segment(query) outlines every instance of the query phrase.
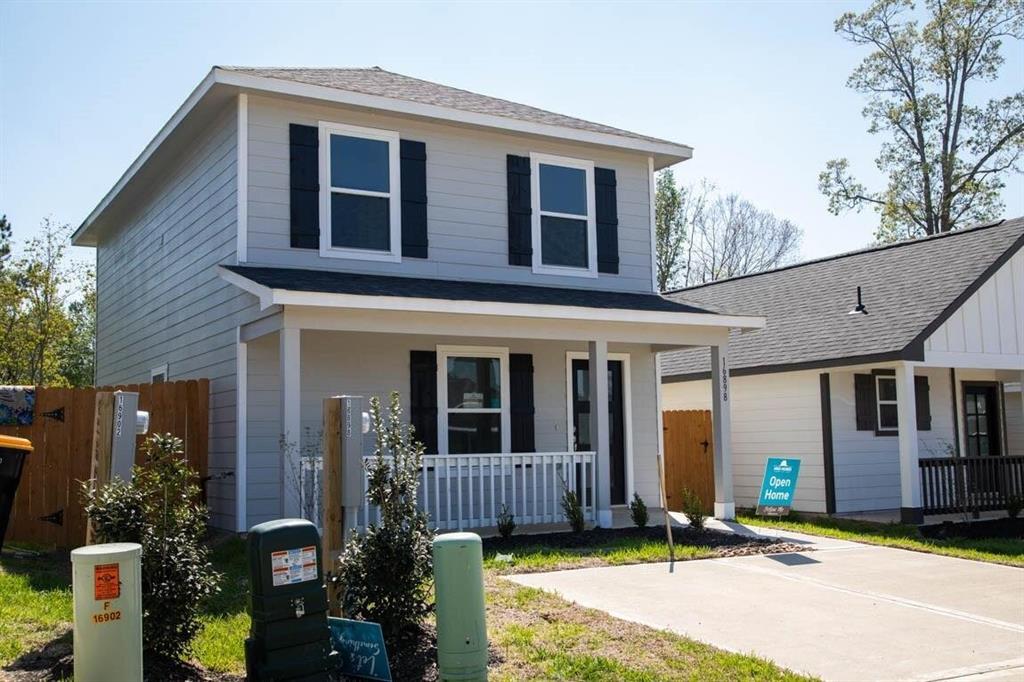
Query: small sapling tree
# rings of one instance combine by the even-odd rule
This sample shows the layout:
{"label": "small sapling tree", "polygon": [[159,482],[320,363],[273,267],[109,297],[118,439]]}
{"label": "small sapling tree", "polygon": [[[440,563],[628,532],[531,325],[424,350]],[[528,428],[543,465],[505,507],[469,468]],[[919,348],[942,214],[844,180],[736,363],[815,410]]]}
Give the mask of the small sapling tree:
{"label": "small sapling tree", "polygon": [[339,559],[337,578],[342,590],[341,605],[345,616],[379,622],[386,638],[392,644],[417,631],[423,619],[431,610],[430,588],[433,532],[429,529],[427,515],[416,506],[419,477],[424,445],[413,438],[411,427],[403,422],[398,392],[391,392],[388,415],[384,416],[379,398],[370,398],[370,414],[377,441],[373,457],[367,464],[368,485],[367,496],[370,503],[379,509],[380,522],[368,524],[365,534],[354,536]]}
{"label": "small sapling tree", "polygon": [[634,492],[633,498],[629,505],[631,519],[638,528],[646,528],[649,518],[647,506],[638,493]]}
{"label": "small sapling tree", "polygon": [[87,483],[83,484],[84,509],[92,525],[97,542],[134,542],[142,545],[143,644],[147,663],[160,658],[174,659],[188,656],[192,641],[201,628],[200,607],[202,601],[217,591],[220,577],[209,561],[209,550],[202,542],[207,522],[207,510],[200,502],[200,490],[196,483],[198,476],[184,460],[183,441],[169,434],[153,434],[144,443],[145,462],[134,468],[131,482],[116,479],[94,490]]}

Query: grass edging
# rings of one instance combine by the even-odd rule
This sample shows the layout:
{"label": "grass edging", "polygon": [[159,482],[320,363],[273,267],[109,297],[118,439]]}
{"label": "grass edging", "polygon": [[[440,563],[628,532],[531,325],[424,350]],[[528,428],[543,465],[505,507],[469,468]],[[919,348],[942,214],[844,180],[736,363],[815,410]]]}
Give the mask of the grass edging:
{"label": "grass edging", "polygon": [[932,539],[923,537],[916,526],[896,523],[885,523],[833,517],[794,514],[788,518],[757,517],[749,513],[738,513],[737,521],[744,524],[882,546],[1019,567],[1024,567],[1024,541],[1010,538],[964,538]]}

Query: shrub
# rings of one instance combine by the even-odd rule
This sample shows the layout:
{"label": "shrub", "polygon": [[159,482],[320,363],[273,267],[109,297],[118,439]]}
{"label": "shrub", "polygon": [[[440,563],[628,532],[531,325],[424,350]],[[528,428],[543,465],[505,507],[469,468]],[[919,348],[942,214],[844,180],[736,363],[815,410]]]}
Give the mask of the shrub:
{"label": "shrub", "polygon": [[116,479],[92,491],[88,483],[83,484],[83,505],[94,531],[96,542],[135,542],[142,546],[141,564],[143,615],[143,644],[148,661],[155,657],[179,658],[189,655],[192,641],[200,629],[200,603],[218,590],[219,575],[211,566],[209,549],[200,542],[205,532],[207,509],[199,503],[200,491],[196,484],[197,474],[189,468],[183,457],[183,442],[170,434],[153,434],[145,442],[143,449],[145,459],[143,465],[134,467],[131,483]]}
{"label": "shrub", "polygon": [[649,517],[646,505],[638,493],[634,492],[633,498],[629,505],[630,514],[632,522],[639,528],[646,528]]}
{"label": "shrub", "polygon": [[687,488],[683,488],[681,498],[681,510],[686,516],[692,528],[697,531],[703,531],[705,524],[705,518],[703,510],[703,502],[697,493]]}
{"label": "shrub", "polygon": [[584,529],[584,518],[582,506],[580,502],[579,497],[575,490],[571,489],[565,481],[562,481],[563,489],[561,501],[561,505],[565,518],[575,533],[581,533]]}
{"label": "shrub", "polygon": [[417,506],[419,475],[424,446],[413,438],[411,427],[403,423],[398,392],[391,392],[389,414],[384,417],[379,398],[370,398],[370,413],[377,440],[373,458],[367,464],[368,500],[380,510],[380,522],[369,524],[364,534],[354,536],[339,559],[337,577],[341,590],[341,609],[347,617],[379,622],[386,639],[393,644],[404,636],[413,633],[431,609],[430,588],[433,531],[429,530],[427,516]]}
{"label": "shrub", "polygon": [[1009,517],[1016,519],[1024,508],[1024,497],[1018,495],[1010,497],[1007,503],[1007,512]]}
{"label": "shrub", "polygon": [[516,527],[514,516],[506,504],[502,503],[497,519],[497,526],[500,537],[506,539],[511,537]]}

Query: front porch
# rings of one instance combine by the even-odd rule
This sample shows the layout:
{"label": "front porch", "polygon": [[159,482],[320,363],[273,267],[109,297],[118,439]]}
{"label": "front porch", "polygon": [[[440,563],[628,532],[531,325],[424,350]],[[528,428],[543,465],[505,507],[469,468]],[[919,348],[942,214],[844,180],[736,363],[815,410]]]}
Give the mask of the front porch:
{"label": "front porch", "polygon": [[964,358],[964,365],[940,368],[948,377],[948,391],[938,393],[939,400],[931,400],[931,412],[946,411],[951,431],[932,435],[930,441],[942,443],[942,452],[928,447],[928,456],[920,456],[930,439],[918,429],[920,420],[915,412],[919,402],[917,376],[940,369],[929,363],[927,351],[924,363],[897,363],[895,367],[901,495],[900,521],[911,523],[937,522],[942,515],[970,515],[977,518],[983,513],[1001,511],[1024,501],[1024,402],[1021,391],[1024,380],[1024,370],[1012,365],[1017,363],[984,362],[984,358],[973,358],[975,365],[968,365],[972,358]]}
{"label": "front porch", "polygon": [[[305,516],[318,521],[321,494],[323,399],[340,395],[384,398],[397,389],[404,413],[428,449],[421,468],[419,503],[436,527],[444,529],[489,529],[505,504],[520,529],[563,522],[561,500],[564,485],[578,493],[587,523],[609,528],[626,516],[626,505],[636,492],[656,517],[661,504],[657,459],[662,447],[657,352],[684,347],[710,347],[715,360],[716,418],[715,459],[724,463],[715,488],[715,515],[730,519],[736,514],[731,481],[727,363],[730,329],[758,328],[764,320],[710,313],[648,295],[593,291],[580,298],[579,291],[501,286],[514,291],[516,301],[456,301],[421,297],[374,296],[298,291],[264,285],[232,272],[226,279],[259,297],[263,316],[239,327],[239,414],[240,528],[281,516]],[[364,498],[352,525],[363,527],[375,514]],[[361,459],[373,456],[373,433],[363,437]],[[573,305],[523,300],[539,295],[575,301]],[[443,283],[430,282],[431,293],[443,292]],[[351,275],[326,273],[344,280]]]}

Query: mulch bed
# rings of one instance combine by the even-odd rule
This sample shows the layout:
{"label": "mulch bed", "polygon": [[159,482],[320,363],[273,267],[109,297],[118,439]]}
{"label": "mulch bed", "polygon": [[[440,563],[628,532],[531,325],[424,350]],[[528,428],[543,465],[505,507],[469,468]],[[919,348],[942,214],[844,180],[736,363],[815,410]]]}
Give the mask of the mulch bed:
{"label": "mulch bed", "polygon": [[948,521],[938,524],[925,525],[920,527],[921,534],[927,538],[936,539],[961,538],[966,539],[1001,538],[1018,539],[1024,539],[1024,517],[1012,518],[1004,518],[957,522]]}
{"label": "mulch bed", "polygon": [[[660,542],[667,540],[664,526],[649,526],[644,528],[596,528],[579,533],[563,532],[525,535],[514,535],[509,538],[491,537],[483,540],[483,551],[507,554],[519,550],[541,546],[569,550],[577,549],[583,550],[604,544],[610,544],[620,540],[643,539]],[[713,530],[697,531],[690,527],[676,527],[672,529],[674,543],[678,546],[706,547],[712,549],[716,557],[741,556],[757,554],[808,551],[807,545],[783,541],[779,538],[753,537]]]}

